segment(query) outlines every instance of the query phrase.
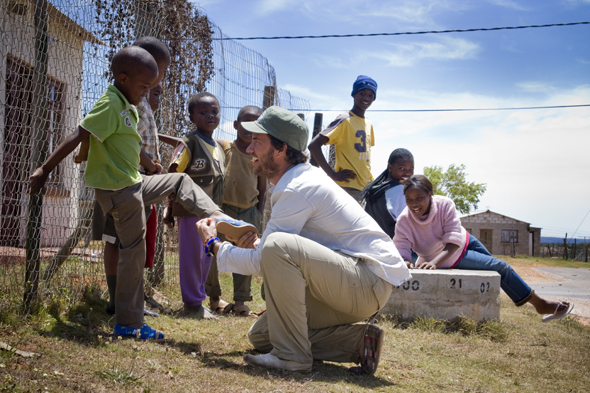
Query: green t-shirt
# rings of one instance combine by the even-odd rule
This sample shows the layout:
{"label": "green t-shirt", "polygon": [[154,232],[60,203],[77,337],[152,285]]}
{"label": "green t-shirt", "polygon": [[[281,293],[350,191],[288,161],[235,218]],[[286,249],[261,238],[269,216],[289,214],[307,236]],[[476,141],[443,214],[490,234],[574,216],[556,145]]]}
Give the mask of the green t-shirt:
{"label": "green t-shirt", "polygon": [[83,120],[80,125],[91,134],[87,166],[85,174],[85,182],[88,187],[111,190],[118,190],[141,182],[142,178],[138,171],[141,142],[141,138],[137,132],[138,113],[135,107],[129,103],[123,94],[114,85],[109,85],[107,90]]}

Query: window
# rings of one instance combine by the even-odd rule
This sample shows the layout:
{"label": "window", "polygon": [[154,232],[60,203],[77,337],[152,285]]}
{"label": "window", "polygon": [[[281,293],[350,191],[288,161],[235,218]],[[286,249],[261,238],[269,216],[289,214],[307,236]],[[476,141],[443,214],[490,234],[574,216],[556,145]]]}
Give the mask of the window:
{"label": "window", "polygon": [[518,230],[511,230],[503,229],[501,235],[501,242],[504,243],[512,243],[510,242],[518,243]]}
{"label": "window", "polygon": [[[33,77],[34,69],[22,61],[9,55],[7,59],[6,95],[5,115],[6,121],[5,127],[4,156],[3,166],[6,172],[17,171],[25,173],[35,168],[28,168],[25,164],[31,161],[34,144],[32,133],[39,130],[33,130],[35,118],[35,111],[33,107],[35,87],[33,85]],[[64,131],[64,117],[63,113],[65,98],[65,85],[48,76],[46,89],[47,109],[47,157],[51,154],[63,139]],[[63,188],[63,171],[60,163],[47,178],[46,189],[53,187]],[[25,181],[15,174],[14,178],[19,179],[21,183]]]}
{"label": "window", "polygon": [[472,228],[465,228],[467,232],[471,235],[472,235]]}
{"label": "window", "polygon": [[[61,142],[64,134],[63,115],[63,84],[52,79],[48,79],[47,86],[47,101],[48,99],[47,109],[48,127],[47,156],[49,156],[58,146]],[[47,181],[48,186],[63,187],[63,175],[61,165],[58,165],[50,174]]]}

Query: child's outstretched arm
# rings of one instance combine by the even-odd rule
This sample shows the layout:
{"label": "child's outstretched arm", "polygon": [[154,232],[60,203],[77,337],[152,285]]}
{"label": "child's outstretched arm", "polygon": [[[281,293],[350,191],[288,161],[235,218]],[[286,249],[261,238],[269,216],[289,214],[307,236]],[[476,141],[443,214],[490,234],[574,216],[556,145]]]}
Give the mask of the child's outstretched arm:
{"label": "child's outstretched arm", "polygon": [[89,148],[89,138],[85,138],[82,142],[78,151],[75,155],[74,158],[74,163],[79,164],[87,160],[88,156]]}
{"label": "child's outstretched arm", "polygon": [[143,147],[140,152],[140,162],[141,166],[143,166],[150,175],[153,174],[161,174],[161,173],[163,169],[161,165],[153,162],[153,161],[145,151]]}
{"label": "child's outstretched arm", "polygon": [[178,143],[179,143],[181,139],[179,138],[163,134],[158,133],[158,139],[162,142],[167,144],[173,147],[176,147]]}
{"label": "child's outstretched arm", "polygon": [[64,159],[81,143],[85,141],[89,141],[90,133],[80,126],[74,132],[65,138],[65,139],[48,158],[42,166],[36,169],[30,178],[29,190],[30,194],[37,194],[45,184],[48,176],[55,167]]}
{"label": "child's outstretched arm", "polygon": [[334,171],[330,166],[326,160],[322,152],[321,147],[329,141],[329,138],[319,133],[312,141],[309,145],[308,148],[311,154],[321,168],[325,171],[327,175],[335,181],[343,181],[347,182],[355,178],[356,178],[356,173],[349,169],[345,169],[338,171]]}
{"label": "child's outstretched arm", "polygon": [[450,258],[459,248],[460,246],[456,244],[451,243],[447,243],[442,251],[434,258],[430,261],[425,261],[421,263],[416,268],[423,269],[435,269]]}

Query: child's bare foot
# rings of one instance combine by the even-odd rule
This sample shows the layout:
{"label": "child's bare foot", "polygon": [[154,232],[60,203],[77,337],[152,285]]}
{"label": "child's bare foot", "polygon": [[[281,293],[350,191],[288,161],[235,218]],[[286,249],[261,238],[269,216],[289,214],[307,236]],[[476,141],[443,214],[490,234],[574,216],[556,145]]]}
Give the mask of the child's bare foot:
{"label": "child's bare foot", "polygon": [[209,309],[201,305],[191,306],[185,305],[184,308],[184,314],[188,316],[193,315],[199,318],[200,319],[217,320],[218,318],[211,313]]}
{"label": "child's bare foot", "polygon": [[555,309],[551,312],[544,316],[542,320],[544,322],[548,322],[555,319],[560,319],[568,315],[572,311],[573,307],[573,303],[569,302],[551,302],[556,304]]}
{"label": "child's bare foot", "polygon": [[540,297],[535,293],[529,301],[535,308],[538,313],[542,315],[547,315],[543,319],[544,322],[551,320],[556,319],[562,318],[569,314],[573,308],[573,304],[569,302],[560,302],[548,301]]}

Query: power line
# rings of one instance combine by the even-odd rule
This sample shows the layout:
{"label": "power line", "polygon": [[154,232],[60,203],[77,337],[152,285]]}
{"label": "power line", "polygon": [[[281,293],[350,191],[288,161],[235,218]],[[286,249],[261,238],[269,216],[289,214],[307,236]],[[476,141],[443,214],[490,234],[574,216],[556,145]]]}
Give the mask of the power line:
{"label": "power line", "polygon": [[559,27],[590,24],[590,22],[573,22],[571,23],[548,24],[542,25],[510,26],[506,27],[481,28],[444,30],[432,31],[403,32],[389,33],[350,34],[336,35],[317,35],[295,36],[254,37],[232,37],[213,38],[213,40],[267,40],[290,39],[303,39],[334,38],[364,37],[385,36],[414,35],[435,34],[458,33],[486,31],[511,30],[533,28]]}
{"label": "power line", "polygon": [[590,212],[590,210],[589,210],[584,217],[581,222],[572,236],[572,238],[573,238],[582,224],[583,223]]}
{"label": "power line", "polygon": [[[547,106],[523,107],[488,108],[467,108],[445,109],[392,109],[374,110],[368,109],[367,112],[457,112],[480,111],[497,111],[520,110],[554,109],[571,108],[586,107],[590,107],[590,104],[582,104],[578,105],[569,105]],[[309,109],[287,108],[290,110],[296,112],[345,112],[348,110],[334,109]],[[225,106],[221,109],[241,109],[241,107],[235,107]]]}

